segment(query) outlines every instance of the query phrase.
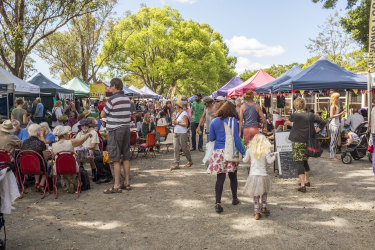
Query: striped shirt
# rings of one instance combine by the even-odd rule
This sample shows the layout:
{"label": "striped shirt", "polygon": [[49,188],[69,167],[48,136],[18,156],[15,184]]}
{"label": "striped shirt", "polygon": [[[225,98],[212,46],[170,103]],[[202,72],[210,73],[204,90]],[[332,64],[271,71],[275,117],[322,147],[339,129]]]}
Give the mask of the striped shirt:
{"label": "striped shirt", "polygon": [[106,127],[108,131],[112,131],[122,127],[130,126],[131,117],[130,119],[131,114],[130,107],[131,109],[130,99],[125,95],[123,91],[120,91],[110,97],[107,101],[106,105],[103,110],[106,113],[107,117],[106,123]]}

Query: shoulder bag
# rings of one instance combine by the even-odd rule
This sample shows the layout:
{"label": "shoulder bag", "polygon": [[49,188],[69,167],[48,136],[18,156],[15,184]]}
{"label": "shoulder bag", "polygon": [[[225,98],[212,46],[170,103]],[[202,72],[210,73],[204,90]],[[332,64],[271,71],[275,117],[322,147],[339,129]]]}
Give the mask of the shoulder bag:
{"label": "shoulder bag", "polygon": [[309,130],[308,141],[307,141],[305,154],[310,157],[319,157],[322,155],[323,151],[323,150],[318,140],[317,140],[311,136],[311,126],[310,115],[308,118],[309,123],[308,121]]}
{"label": "shoulder bag", "polygon": [[234,137],[234,131],[233,118],[229,118],[228,120],[228,124],[224,123],[220,120],[225,131],[225,141],[224,156],[224,160],[230,162],[240,162],[240,155],[236,147],[235,148]]}

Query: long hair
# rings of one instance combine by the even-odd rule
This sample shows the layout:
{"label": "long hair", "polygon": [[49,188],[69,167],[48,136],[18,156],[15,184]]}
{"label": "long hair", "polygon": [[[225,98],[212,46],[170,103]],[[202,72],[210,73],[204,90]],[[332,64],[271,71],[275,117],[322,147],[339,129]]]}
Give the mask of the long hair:
{"label": "long hair", "polygon": [[218,117],[222,120],[228,117],[233,117],[237,119],[238,121],[238,115],[236,111],[236,108],[234,104],[228,101],[226,101],[220,108],[217,112],[216,115],[216,117]]}
{"label": "long hair", "polygon": [[331,104],[336,105],[335,101],[340,97],[340,94],[336,92],[334,92],[333,94],[332,92],[331,99]]}
{"label": "long hair", "polygon": [[247,148],[250,150],[255,158],[259,160],[261,157],[265,156],[272,146],[268,139],[262,134],[256,134],[253,138],[249,143]]}

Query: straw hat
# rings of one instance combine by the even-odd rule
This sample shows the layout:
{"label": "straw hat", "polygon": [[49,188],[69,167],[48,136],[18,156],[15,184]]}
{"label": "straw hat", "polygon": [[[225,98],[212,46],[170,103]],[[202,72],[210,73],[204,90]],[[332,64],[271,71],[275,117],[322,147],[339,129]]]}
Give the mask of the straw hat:
{"label": "straw hat", "polygon": [[68,120],[68,116],[64,114],[65,115],[63,115],[56,119],[59,120],[57,121],[64,122]]}
{"label": "straw hat", "polygon": [[175,105],[179,106],[180,108],[184,108],[185,105],[183,101],[179,100],[177,100],[176,102],[175,100]]}
{"label": "straw hat", "polygon": [[53,134],[59,137],[60,136],[64,135],[71,132],[71,127],[69,126],[64,126],[58,125],[58,127],[57,125],[53,131]]}
{"label": "straw hat", "polygon": [[5,120],[0,127],[0,129],[2,132],[9,133],[13,133],[15,130],[12,124],[11,120]]}
{"label": "straw hat", "polygon": [[85,110],[81,113],[85,115],[85,117],[87,117],[92,113],[88,110]]}
{"label": "straw hat", "polygon": [[203,104],[211,103],[215,102],[214,101],[211,97],[207,96],[205,97],[204,97],[202,101],[203,101]]}

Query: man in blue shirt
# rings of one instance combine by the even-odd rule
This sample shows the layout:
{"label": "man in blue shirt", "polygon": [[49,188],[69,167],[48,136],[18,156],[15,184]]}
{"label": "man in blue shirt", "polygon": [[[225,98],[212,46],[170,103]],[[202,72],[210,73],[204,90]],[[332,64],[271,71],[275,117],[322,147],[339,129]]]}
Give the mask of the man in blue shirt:
{"label": "man in blue shirt", "polygon": [[12,119],[12,124],[15,129],[14,134],[15,135],[17,136],[19,140],[23,141],[29,138],[28,134],[26,130],[27,129],[20,128],[20,124],[19,121],[14,119],[13,121]]}
{"label": "man in blue shirt", "polygon": [[34,120],[35,118],[36,123],[40,124],[42,122],[44,114],[44,106],[41,102],[41,98],[37,97],[39,98],[36,98],[37,106],[36,105],[36,110],[34,116]]}

